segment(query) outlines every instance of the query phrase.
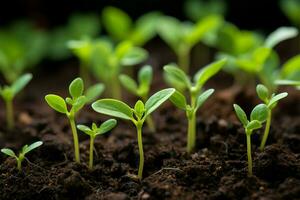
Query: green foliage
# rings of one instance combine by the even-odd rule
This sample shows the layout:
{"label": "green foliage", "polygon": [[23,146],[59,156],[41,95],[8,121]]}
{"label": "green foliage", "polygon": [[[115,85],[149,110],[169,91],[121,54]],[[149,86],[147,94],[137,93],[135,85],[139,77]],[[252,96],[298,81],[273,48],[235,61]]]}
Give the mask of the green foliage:
{"label": "green foliage", "polygon": [[280,3],[281,9],[282,9],[284,13],[295,26],[300,27],[300,1],[298,0],[281,0]]}
{"label": "green foliage", "polygon": [[[75,119],[76,115],[86,104],[91,102],[95,100],[98,96],[100,96],[104,89],[104,85],[102,84],[97,84],[93,86],[86,91],[86,93],[84,93],[84,84],[82,79],[80,78],[76,78],[70,83],[69,88],[69,92],[71,97],[67,97],[66,100],[59,96],[54,94],[50,94],[45,96],[45,99],[47,103],[51,108],[60,113],[65,114],[68,118],[69,119],[72,130],[75,152],[75,156],[76,162],[80,162],[79,150],[79,146],[77,132],[75,125]],[[68,104],[70,107],[69,111],[68,109]]]}
{"label": "green foliage", "polygon": [[285,80],[277,80],[275,83],[278,85],[284,85],[295,86],[299,91],[300,89],[300,81]]}
{"label": "green foliage", "polygon": [[[188,136],[187,150],[189,154],[194,150],[195,146],[196,134],[196,113],[197,111],[207,99],[211,96],[214,91],[212,88],[202,93],[202,89],[205,83],[213,76],[220,71],[227,61],[223,59],[212,63],[198,71],[193,78],[193,83],[190,79],[183,71],[174,65],[168,65],[164,67],[165,75],[166,79],[171,85],[178,90],[172,95],[170,99],[174,105],[181,109],[185,111],[188,121]],[[186,98],[181,91],[188,90],[190,94],[190,99],[192,101],[188,105]]]}
{"label": "green foliage", "polygon": [[21,166],[26,154],[42,145],[43,143],[42,141],[38,141],[28,146],[28,145],[23,146],[23,147],[18,156],[10,149],[6,148],[1,149],[1,152],[7,155],[16,159],[17,163],[17,167],[20,172],[21,170]]}
{"label": "green foliage", "polygon": [[169,89],[164,89],[154,94],[144,103],[140,100],[136,102],[135,106],[132,108],[125,103],[121,101],[113,99],[101,99],[92,104],[92,107],[96,112],[114,117],[132,121],[136,127],[138,135],[138,139],[140,158],[138,176],[140,179],[142,178],[144,162],[144,156],[142,140],[142,128],[145,121],[149,115],[153,112],[163,103],[170,98],[175,91],[176,90],[172,88],[167,88]]}
{"label": "green foliage", "polygon": [[117,123],[117,121],[113,119],[111,119],[102,123],[99,127],[94,123],[93,123],[91,128],[87,126],[83,125],[78,125],[77,128],[86,134],[90,136],[90,153],[89,168],[92,169],[93,167],[93,156],[94,144],[94,140],[96,137],[97,136],[106,133],[115,127]]}
{"label": "green foliage", "polygon": [[23,75],[19,78],[10,86],[8,86],[0,87],[0,95],[4,100],[6,104],[6,108],[7,114],[6,112],[7,120],[7,124],[9,129],[12,129],[14,126],[14,120],[13,115],[14,117],[13,110],[13,106],[12,104],[15,97],[30,81],[32,79],[32,75],[30,74],[27,74]]}
{"label": "green foliage", "polygon": [[152,39],[156,34],[156,26],[159,16],[160,18],[160,13],[156,12],[151,12],[146,14],[142,16],[134,23],[128,14],[123,11],[115,7],[108,6],[104,9],[102,13],[102,18],[103,24],[106,30],[113,39],[118,42],[124,41],[126,40],[137,46],[142,46]]}

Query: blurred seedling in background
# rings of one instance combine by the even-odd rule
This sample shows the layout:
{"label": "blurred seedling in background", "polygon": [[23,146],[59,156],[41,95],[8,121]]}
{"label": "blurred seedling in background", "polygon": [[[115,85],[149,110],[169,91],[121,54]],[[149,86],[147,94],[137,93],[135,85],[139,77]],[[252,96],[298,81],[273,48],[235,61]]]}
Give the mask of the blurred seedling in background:
{"label": "blurred seedling in background", "polygon": [[265,121],[267,120],[268,114],[268,109],[267,105],[263,104],[258,104],[260,105],[255,106],[250,115],[250,122],[248,119],[246,114],[240,106],[236,104],[234,104],[234,109],[238,118],[241,122],[245,130],[247,142],[247,147],[248,167],[248,174],[250,177],[253,173],[252,164],[251,142],[251,136],[254,130],[260,129]]}
{"label": "blurred seedling in background", "polygon": [[161,13],[155,12],[150,12],[139,17],[134,23],[128,14],[118,8],[109,6],[104,9],[102,13],[102,19],[103,25],[106,30],[115,42],[130,41],[133,45],[138,46],[143,46],[156,35],[157,30],[156,27]]}
{"label": "blurred seedling in background", "polygon": [[158,34],[175,53],[177,57],[177,61],[178,65],[185,73],[189,73],[190,61],[190,57],[191,49],[197,44],[202,41],[204,37],[212,32],[216,29],[223,23],[223,19],[219,16],[214,15],[210,15],[205,17],[199,21],[195,24],[188,22],[181,22],[177,19],[173,17],[167,16],[163,16],[159,19],[158,23]]}
{"label": "blurred seedling in background", "polygon": [[275,95],[274,92],[272,95],[270,92],[264,85],[260,84],[258,86],[257,84],[256,91],[257,93],[259,98],[267,105],[268,111],[268,117],[267,117],[265,129],[263,137],[261,142],[260,149],[261,150],[263,150],[265,146],[269,134],[271,123],[272,115],[272,111],[276,106],[279,100],[283,99],[283,98],[287,97],[288,93],[286,93],[286,92]]}
{"label": "blurred seedling in background", "polygon": [[121,101],[113,99],[101,99],[92,104],[92,108],[97,112],[103,114],[119,118],[127,120],[132,121],[135,126],[137,130],[139,153],[140,158],[139,160],[138,179],[142,179],[143,174],[144,162],[144,155],[142,137],[142,128],[144,123],[149,116],[154,111],[163,103],[175,92],[176,89],[170,88],[168,89],[164,89],[154,94],[144,103],[140,100],[136,102],[134,108],[132,108],[126,104]]}
{"label": "blurred seedling in background", "polygon": [[[143,102],[146,102],[147,99],[150,91],[153,74],[153,71],[151,66],[147,65],[141,68],[138,73],[138,83],[130,77],[128,75],[122,74],[118,77],[123,87],[133,94],[142,99]],[[149,128],[152,132],[155,132],[155,125],[153,121],[151,116],[149,115],[146,120],[147,124]]]}
{"label": "blurred seedling in background", "polygon": [[11,130],[14,128],[14,114],[13,101],[16,95],[29,83],[32,78],[32,75],[30,74],[25,74],[19,78],[12,84],[9,87],[8,85],[0,87],[0,94],[4,101],[5,101],[6,109],[6,120],[8,129]]}
{"label": "blurred seedling in background", "polygon": [[[176,66],[171,64],[164,67],[165,74],[167,79],[171,85],[178,90],[172,95],[170,99],[174,105],[181,109],[185,111],[188,121],[187,147],[187,152],[190,153],[195,149],[196,141],[196,115],[197,111],[203,104],[212,94],[214,91],[214,89],[210,89],[203,92],[203,87],[206,82],[213,76],[220,71],[227,61],[224,59],[212,63],[203,68],[196,73],[193,79],[193,83],[190,79],[187,74]],[[188,89],[190,102],[189,105],[183,92]]]}
{"label": "blurred seedling in background", "polygon": [[22,163],[25,158],[26,158],[25,155],[31,151],[41,146],[43,143],[42,141],[38,141],[28,146],[28,145],[23,146],[23,147],[18,156],[12,150],[8,148],[5,148],[1,149],[1,152],[7,155],[16,159],[17,163],[17,168],[20,172],[21,171]]}
{"label": "blurred seedling in background", "polygon": [[99,127],[94,123],[93,123],[91,128],[87,126],[83,125],[78,125],[77,128],[86,134],[90,136],[90,143],[89,162],[89,168],[92,169],[93,167],[93,162],[94,158],[93,155],[94,147],[94,143],[96,136],[106,133],[116,126],[117,122],[116,120],[112,119],[111,119],[102,123]]}
{"label": "blurred seedling in background", "polygon": [[131,42],[126,41],[120,43],[115,46],[107,40],[103,39],[98,40],[94,41],[94,46],[92,58],[92,63],[93,73],[97,79],[103,82],[107,87],[107,91],[111,93],[109,95],[113,98],[117,99],[121,99],[121,91],[120,82],[118,76],[124,71],[126,67],[135,65],[140,63],[144,61],[149,57],[147,51],[139,47],[134,46]]}
{"label": "blurred seedling in background", "polygon": [[[75,120],[76,114],[88,103],[90,103],[100,96],[104,89],[104,84],[97,84],[91,87],[84,93],[84,84],[82,78],[77,78],[73,80],[69,86],[69,92],[71,96],[64,99],[57,95],[53,94],[45,95],[45,99],[49,106],[58,112],[64,114],[68,117],[72,131],[73,137],[74,146],[75,154],[75,161],[80,164],[80,159],[79,144],[78,137]],[[69,111],[67,105],[71,106],[70,107]]]}
{"label": "blurred seedling in background", "polygon": [[293,86],[299,90],[300,90],[300,81],[286,80],[277,80],[275,83],[278,85],[282,85]]}

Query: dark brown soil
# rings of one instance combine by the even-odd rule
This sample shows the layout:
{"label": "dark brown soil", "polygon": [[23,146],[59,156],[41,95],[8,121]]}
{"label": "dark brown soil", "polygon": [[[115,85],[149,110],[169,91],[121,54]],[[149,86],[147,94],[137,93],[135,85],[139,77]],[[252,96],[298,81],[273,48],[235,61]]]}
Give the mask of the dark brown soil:
{"label": "dark brown soil", "polygon": [[[235,117],[232,107],[232,103],[238,103],[249,112],[252,107],[259,102],[252,87],[242,89],[235,86],[230,87],[230,79],[224,74],[216,77],[208,85],[217,89],[216,94],[203,106],[198,114],[197,129],[197,150],[191,156],[185,153],[187,123],[185,118],[185,114],[169,103],[164,104],[154,115],[154,119],[157,125],[157,133],[151,133],[145,126],[143,134],[145,157],[144,179],[140,182],[133,179],[129,174],[136,174],[138,165],[138,152],[136,134],[135,130],[131,123],[118,120],[118,126],[110,133],[97,138],[95,145],[96,152],[94,170],[89,171],[86,165],[88,158],[89,139],[83,133],[79,133],[82,164],[75,164],[73,160],[72,137],[68,122],[64,116],[54,112],[44,103],[43,96],[50,92],[64,94],[67,90],[67,83],[76,75],[71,66],[59,67],[42,71],[27,89],[27,93],[18,99],[16,108],[17,128],[13,131],[5,131],[4,108],[1,112],[0,147],[10,147],[17,151],[22,145],[41,139],[45,145],[27,155],[28,161],[24,162],[23,170],[20,174],[15,168],[16,162],[12,159],[0,154],[0,200],[25,199],[56,199],[60,200],[69,199],[87,199],[91,200],[100,199],[118,200],[135,199],[175,199],[179,200],[194,199],[300,199],[300,93],[289,88],[285,88],[290,93],[289,97],[281,102],[275,110],[268,145],[262,153],[258,148],[261,135],[260,131],[253,135],[254,176],[248,178],[247,171],[245,136],[242,127]],[[88,108],[77,117],[77,123],[90,124],[95,121],[99,123],[107,118],[94,112]],[[161,81],[161,77],[155,77],[155,88],[165,87]]]}

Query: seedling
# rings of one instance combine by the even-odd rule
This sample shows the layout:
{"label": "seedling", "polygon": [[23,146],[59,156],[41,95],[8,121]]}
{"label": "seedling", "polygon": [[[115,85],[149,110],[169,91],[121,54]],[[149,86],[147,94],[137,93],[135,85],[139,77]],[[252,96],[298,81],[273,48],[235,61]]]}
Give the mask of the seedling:
{"label": "seedling", "polygon": [[150,12],[139,17],[134,23],[128,14],[123,11],[115,7],[108,6],[104,9],[102,13],[102,18],[103,24],[106,30],[113,39],[113,40],[117,42],[121,42],[126,40],[137,46],[143,46],[156,35],[156,30],[157,22],[161,14],[157,12]]}
{"label": "seedling", "polygon": [[[179,68],[173,65],[168,65],[164,67],[167,79],[169,80],[170,84],[174,86],[177,90],[170,98],[174,105],[181,109],[185,111],[188,121],[187,147],[187,152],[190,153],[194,150],[196,141],[196,113],[197,111],[207,99],[211,96],[215,89],[209,89],[204,92],[202,91],[203,87],[207,80],[213,76],[218,72],[219,72],[226,62],[226,60],[220,60],[210,64],[197,72],[194,77],[193,83],[188,76]],[[181,91],[185,90],[187,89],[190,95],[190,104],[188,104],[185,96]]]}
{"label": "seedling", "polygon": [[92,104],[92,108],[97,112],[103,114],[119,118],[127,120],[132,121],[135,126],[137,130],[139,153],[140,158],[139,160],[138,179],[142,179],[144,163],[144,155],[142,137],[142,128],[145,121],[150,114],[154,111],[163,103],[170,98],[170,97],[176,90],[172,88],[164,89],[154,94],[147,100],[145,104],[140,100],[136,102],[134,108],[132,108],[126,104],[121,101],[113,99],[103,99],[99,100]]}
{"label": "seedling", "polygon": [[[93,101],[99,96],[100,96],[104,89],[104,85],[102,84],[97,84],[91,87],[87,90],[85,94],[83,93],[84,91],[84,84],[82,79],[80,78],[75,78],[77,79],[73,80],[69,86],[69,92],[71,96],[72,97],[67,97],[65,100],[61,97],[57,95],[53,94],[45,95],[45,99],[49,106],[58,112],[66,115],[69,120],[72,131],[73,137],[74,146],[75,154],[75,161],[80,164],[80,158],[79,145],[77,131],[75,123],[75,119],[76,115],[84,106],[84,105]],[[70,107],[69,111],[67,106],[67,104],[68,106],[69,105]]]}
{"label": "seedling", "polygon": [[17,163],[17,168],[20,172],[23,160],[27,157],[24,156],[31,151],[37,148],[43,144],[43,142],[42,141],[38,141],[28,146],[28,145],[23,146],[22,150],[21,151],[18,156],[10,149],[9,148],[5,148],[1,149],[1,152],[7,155],[16,159]]}
{"label": "seedling", "polygon": [[148,56],[147,51],[139,47],[135,47],[132,43],[127,41],[117,44],[116,47],[113,47],[112,43],[104,39],[100,39],[94,42],[94,46],[92,60],[92,67],[94,71],[94,75],[103,82],[109,87],[107,91],[109,91],[111,96],[116,99],[121,99],[121,90],[120,83],[118,77],[123,70],[128,66],[132,66],[140,63],[146,60]]}
{"label": "seedling", "polygon": [[14,117],[13,100],[16,95],[27,85],[32,78],[32,75],[30,74],[25,74],[18,79],[10,86],[8,86],[0,87],[0,94],[3,99],[4,99],[6,106],[6,118],[8,129],[10,129],[10,130],[14,128]]}
{"label": "seedling", "polygon": [[106,133],[116,126],[117,122],[116,120],[112,119],[110,119],[101,124],[99,127],[94,123],[93,123],[91,128],[87,127],[89,126],[82,125],[78,125],[77,128],[86,134],[90,136],[90,144],[89,161],[89,168],[92,169],[93,167],[93,159],[94,141],[96,137],[97,136]]}
{"label": "seedling", "polygon": [[268,114],[267,118],[266,123],[264,134],[261,142],[260,149],[261,150],[265,149],[264,148],[268,137],[271,124],[272,115],[272,111],[276,106],[279,100],[283,99],[284,98],[289,94],[285,92],[276,95],[273,93],[272,95],[270,92],[264,85],[260,84],[258,85],[257,85],[256,89],[258,96],[267,106],[268,110]]}
{"label": "seedling", "polygon": [[192,48],[199,42],[208,34],[213,31],[221,25],[222,19],[218,16],[212,15],[204,18],[200,21],[195,24],[188,23],[179,21],[175,18],[166,16],[160,18],[158,28],[158,32],[160,36],[171,48],[175,53],[177,57],[178,64],[184,72],[188,73],[189,69],[190,61],[190,52]]}
{"label": "seedling", "polygon": [[[133,94],[141,98],[144,103],[148,98],[149,93],[153,74],[152,67],[148,65],[146,65],[141,68],[138,73],[138,84],[137,82],[127,75],[123,74],[119,76],[119,79],[123,87]],[[152,117],[149,115],[146,121],[149,128],[152,132],[155,132],[155,126],[153,122]]]}
{"label": "seedling", "polygon": [[252,175],[253,173],[252,168],[252,164],[251,145],[251,136],[254,130],[260,129],[266,120],[268,116],[268,109],[267,105],[263,104],[260,104],[256,106],[255,107],[252,111],[250,115],[250,122],[247,117],[247,116],[243,110],[239,105],[235,104],[233,105],[234,109],[238,118],[241,122],[245,130],[247,141],[247,147],[248,167],[248,175]]}

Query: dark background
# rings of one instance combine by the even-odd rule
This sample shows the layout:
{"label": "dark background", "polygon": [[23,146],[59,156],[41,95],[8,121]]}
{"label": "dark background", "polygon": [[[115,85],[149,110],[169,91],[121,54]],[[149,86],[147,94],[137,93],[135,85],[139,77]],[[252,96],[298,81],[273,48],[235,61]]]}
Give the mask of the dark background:
{"label": "dark background", "polygon": [[[135,18],[148,11],[157,10],[169,15],[175,16],[181,19],[185,19],[185,16],[183,12],[183,6],[184,0],[8,0],[6,1],[2,1],[0,7],[0,26],[6,25],[17,19],[26,19],[28,18],[33,20],[42,27],[49,28],[65,23],[69,15],[75,12],[95,12],[100,14],[103,7],[109,5],[115,6],[120,8],[127,12],[131,16]],[[280,26],[286,25],[290,25],[288,20],[283,14],[280,9],[278,0],[227,0],[227,6],[228,4],[226,19],[243,29],[271,31]]]}

